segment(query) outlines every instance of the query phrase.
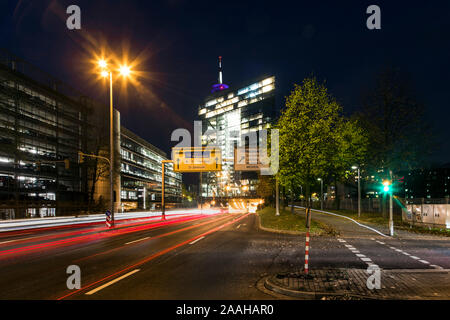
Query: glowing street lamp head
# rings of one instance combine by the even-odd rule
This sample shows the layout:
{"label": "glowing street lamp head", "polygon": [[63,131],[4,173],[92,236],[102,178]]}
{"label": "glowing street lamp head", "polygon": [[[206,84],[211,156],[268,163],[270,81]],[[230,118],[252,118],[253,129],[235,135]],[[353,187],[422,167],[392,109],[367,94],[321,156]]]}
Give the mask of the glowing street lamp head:
{"label": "glowing street lamp head", "polygon": [[108,72],[106,70],[102,70],[104,71],[101,71],[101,76],[105,78],[108,77]]}
{"label": "glowing street lamp head", "polygon": [[119,72],[122,76],[127,77],[129,76],[131,71],[129,66],[124,65],[120,66],[119,71]]}
{"label": "glowing street lamp head", "polygon": [[100,59],[98,62],[99,67],[103,69],[105,69],[107,67],[107,63],[104,59]]}

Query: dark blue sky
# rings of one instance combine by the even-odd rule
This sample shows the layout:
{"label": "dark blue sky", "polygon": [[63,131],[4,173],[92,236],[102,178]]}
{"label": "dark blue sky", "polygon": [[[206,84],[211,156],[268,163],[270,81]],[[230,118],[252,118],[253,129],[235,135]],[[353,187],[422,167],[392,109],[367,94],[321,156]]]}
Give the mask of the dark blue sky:
{"label": "dark blue sky", "polygon": [[[312,73],[322,80],[326,80],[329,89],[349,113],[358,108],[362,91],[373,85],[375,75],[386,66],[394,66],[410,75],[419,101],[424,102],[442,144],[436,152],[437,160],[450,163],[450,93],[448,89],[450,82],[450,1],[442,1],[216,1],[178,0],[156,1],[114,1],[110,0],[70,1],[2,1],[0,5],[1,18],[0,46],[10,51],[95,98],[107,103],[107,92],[103,83],[94,81],[95,75],[90,73],[89,58],[106,45],[120,57],[123,48],[127,48],[131,57],[146,57],[138,68],[146,72],[145,77],[139,79],[139,88],[128,85],[126,91],[116,84],[116,106],[121,112],[123,125],[167,152],[170,148],[170,134],[175,128],[190,126],[196,117],[197,107],[209,92],[210,86],[217,80],[217,56],[223,55],[224,81],[231,85],[266,74],[275,74],[278,82],[278,106],[282,105],[293,85]],[[380,5],[382,15],[382,30],[369,31],[366,27],[366,7],[372,4]],[[81,8],[81,30],[71,31],[66,28],[66,7],[74,3]]]}

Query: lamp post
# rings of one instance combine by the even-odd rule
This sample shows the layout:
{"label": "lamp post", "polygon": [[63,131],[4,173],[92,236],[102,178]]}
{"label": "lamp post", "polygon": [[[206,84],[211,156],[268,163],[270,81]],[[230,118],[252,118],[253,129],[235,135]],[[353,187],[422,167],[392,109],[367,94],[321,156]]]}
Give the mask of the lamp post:
{"label": "lamp post", "polygon": [[358,166],[352,166],[353,171],[354,170],[357,169],[358,177],[358,218],[360,218],[361,210],[361,197],[360,180],[360,167]]}
{"label": "lamp post", "polygon": [[320,197],[321,205],[321,210],[323,210],[323,180],[320,178],[316,179],[321,182],[321,199]]}
{"label": "lamp post", "polygon": [[[98,61],[98,64],[101,69],[101,76],[105,78],[109,76],[110,96],[110,133],[110,194],[110,200],[111,222],[111,227],[114,227],[115,220],[114,217],[114,181],[113,177],[114,161],[114,156],[113,133],[113,80],[113,74],[112,70],[108,68],[108,63],[102,59]],[[118,70],[119,74],[127,78],[130,74],[130,69],[127,65],[122,65]]]}

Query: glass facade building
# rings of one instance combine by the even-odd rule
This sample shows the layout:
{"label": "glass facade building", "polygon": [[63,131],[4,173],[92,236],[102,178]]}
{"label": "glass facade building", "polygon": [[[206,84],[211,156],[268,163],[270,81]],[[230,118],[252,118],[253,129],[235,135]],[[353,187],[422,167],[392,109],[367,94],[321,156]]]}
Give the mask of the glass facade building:
{"label": "glass facade building", "polygon": [[199,108],[198,114],[202,122],[202,132],[215,132],[211,134],[203,134],[202,139],[202,144],[217,145],[222,149],[222,157],[225,161],[222,166],[223,170],[219,173],[207,173],[203,175],[202,195],[206,197],[219,196],[254,195],[257,181],[257,172],[234,172],[234,150],[236,146],[242,146],[241,141],[252,132],[258,132],[264,129],[269,129],[275,116],[275,76],[269,76],[260,78],[236,88],[231,87],[215,92],[210,96],[206,98],[204,103]]}
{"label": "glass facade building", "polygon": [[[122,126],[120,135],[121,173],[121,200],[124,210],[137,209],[156,209],[161,202],[162,187],[162,160],[167,160],[166,153],[152,145],[129,130]],[[165,195],[166,207],[170,208],[181,202],[181,174],[173,172],[173,165],[170,163],[166,163],[165,178]]]}
{"label": "glass facade building", "polygon": [[[80,203],[86,200],[87,183],[85,170],[78,165],[78,151],[86,150],[87,136],[87,121],[89,101],[74,90],[20,59],[4,51],[0,51],[0,219],[61,215],[70,212],[75,203]],[[65,165],[64,160],[69,160],[69,169]]]}

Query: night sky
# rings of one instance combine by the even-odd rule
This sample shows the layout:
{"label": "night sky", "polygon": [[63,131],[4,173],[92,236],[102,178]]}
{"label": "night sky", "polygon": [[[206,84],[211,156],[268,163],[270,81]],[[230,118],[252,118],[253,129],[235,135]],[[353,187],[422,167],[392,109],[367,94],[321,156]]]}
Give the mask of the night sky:
{"label": "night sky", "polygon": [[[450,81],[450,1],[254,1],[199,1],[195,0],[139,1],[48,1],[44,0],[12,1],[2,0],[0,4],[0,46],[28,61],[99,101],[108,103],[108,92],[104,83],[96,78],[90,60],[104,48],[119,57],[128,52],[129,59],[141,62],[135,67],[142,72],[136,82],[125,85],[119,81],[115,84],[115,107],[120,110],[123,125],[167,152],[176,143],[170,142],[170,133],[179,127],[192,128],[198,107],[209,93],[211,85],[217,82],[217,56],[223,56],[224,82],[232,86],[265,74],[275,74],[278,84],[277,103],[279,109],[295,83],[312,74],[325,81],[332,94],[343,104],[346,114],[359,108],[362,92],[373,85],[375,75],[388,66],[395,66],[409,75],[414,86],[417,99],[425,104],[440,143],[434,159],[442,163],[450,162],[450,94],[448,88]],[[381,30],[367,30],[366,25],[366,7],[374,3],[381,7]],[[81,30],[68,30],[66,26],[66,7],[76,3],[81,9]]]}

